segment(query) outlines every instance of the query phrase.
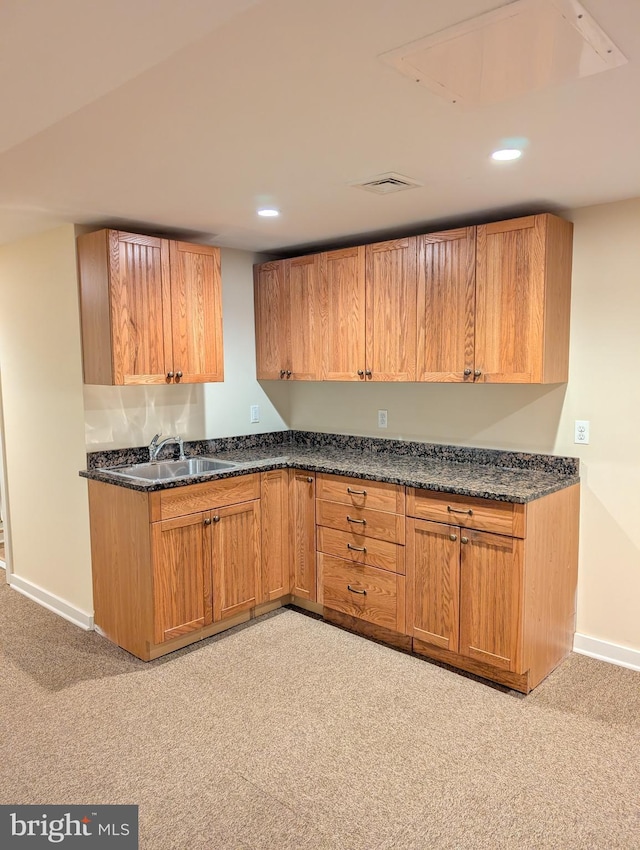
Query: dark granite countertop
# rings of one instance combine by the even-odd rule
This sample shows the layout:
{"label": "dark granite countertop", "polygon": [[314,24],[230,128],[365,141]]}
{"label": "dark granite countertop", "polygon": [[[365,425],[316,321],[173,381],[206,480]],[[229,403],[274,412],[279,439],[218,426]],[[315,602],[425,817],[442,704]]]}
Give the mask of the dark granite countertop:
{"label": "dark granite countertop", "polygon": [[[526,503],[579,482],[579,461],[575,458],[438,445],[423,443],[291,431],[188,443],[185,447],[187,455],[204,455],[237,462],[237,466],[220,472],[178,478],[160,482],[118,476],[115,466],[148,461],[147,449],[141,448],[90,453],[87,457],[88,469],[80,472],[80,476],[140,491],[150,492],[279,468],[294,468],[316,472],[340,474],[437,491],[517,503]],[[166,456],[172,457],[176,446],[171,446]]]}

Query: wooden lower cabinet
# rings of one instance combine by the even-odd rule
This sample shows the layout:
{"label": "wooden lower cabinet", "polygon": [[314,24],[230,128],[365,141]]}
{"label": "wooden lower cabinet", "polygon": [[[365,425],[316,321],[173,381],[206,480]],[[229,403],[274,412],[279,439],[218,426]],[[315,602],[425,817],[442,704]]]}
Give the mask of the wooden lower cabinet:
{"label": "wooden lower cabinet", "polygon": [[314,473],[296,470],[290,470],[290,513],[292,592],[295,597],[314,602],[317,598],[316,585],[316,525],[315,506],[316,478]]}
{"label": "wooden lower cabinet", "polygon": [[262,594],[260,476],[252,475],[147,494],[96,481],[89,482],[94,603],[96,628],[109,639],[143,660],[150,660],[203,637],[248,618],[248,613],[260,603]]}
{"label": "wooden lower cabinet", "polygon": [[151,558],[153,577],[154,642],[159,644],[169,639],[198,630],[212,622],[212,592],[210,562],[210,544],[204,523],[205,514],[199,514],[153,523],[151,527],[152,547]]}
{"label": "wooden lower cabinet", "polygon": [[[575,618],[579,500],[579,485],[574,485],[520,507],[512,536],[474,529],[473,524],[492,524],[501,530],[513,521],[513,504],[487,501],[476,510],[476,501],[456,496],[444,497],[451,513],[468,526],[441,523],[407,516],[407,633],[412,637],[414,651],[527,693],[552,671],[572,649]],[[429,515],[434,497],[408,487],[407,513]]]}
{"label": "wooden lower cabinet", "polygon": [[[209,529],[211,537],[211,570],[213,578],[213,609],[214,621],[219,621],[256,606],[260,591],[261,561],[260,510],[259,499],[250,502],[221,508],[212,513]],[[205,571],[209,567],[205,561]]]}
{"label": "wooden lower cabinet", "polygon": [[260,500],[262,557],[262,586],[261,601],[266,602],[281,598],[291,593],[291,572],[290,555],[291,545],[289,537],[289,487],[290,471],[285,469],[267,471],[261,474],[261,496]]}

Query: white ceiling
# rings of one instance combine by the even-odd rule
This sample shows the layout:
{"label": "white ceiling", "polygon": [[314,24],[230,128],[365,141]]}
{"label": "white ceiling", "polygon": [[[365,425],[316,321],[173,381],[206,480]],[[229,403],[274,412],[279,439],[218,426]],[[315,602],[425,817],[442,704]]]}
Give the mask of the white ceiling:
{"label": "white ceiling", "polygon": [[[226,246],[257,250],[320,245],[351,235],[378,235],[468,219],[544,209],[555,210],[640,196],[640,2],[636,0],[580,0],[629,61],[627,65],[493,105],[464,109],[415,84],[380,59],[381,54],[503,5],[497,0],[200,0],[1,0],[0,21],[0,241],[7,241],[66,221],[180,233]],[[347,184],[393,170],[422,182],[421,188],[379,197]],[[524,157],[516,163],[496,164],[487,158],[493,149],[511,137],[527,139]],[[254,210],[265,203],[282,209],[280,219],[258,219]]]}

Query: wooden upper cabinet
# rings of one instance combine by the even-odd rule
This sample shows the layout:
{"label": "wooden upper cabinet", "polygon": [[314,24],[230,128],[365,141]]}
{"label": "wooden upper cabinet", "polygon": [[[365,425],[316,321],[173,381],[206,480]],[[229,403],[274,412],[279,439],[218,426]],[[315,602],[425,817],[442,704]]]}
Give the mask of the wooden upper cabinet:
{"label": "wooden upper cabinet", "polygon": [[181,382],[189,383],[222,381],[224,377],[223,368],[223,344],[221,322],[222,311],[220,253],[218,248],[175,241],[170,241],[171,292],[171,320],[174,372],[183,372]]}
{"label": "wooden upper cabinet", "polygon": [[568,377],[569,332],[572,243],[573,224],[555,216],[544,214],[479,226],[477,230],[475,351],[476,380],[488,382],[519,383],[550,383],[566,381]]}
{"label": "wooden upper cabinet", "polygon": [[366,366],[365,339],[365,246],[359,246],[320,254],[320,272],[324,310],[322,330],[323,338],[323,379],[338,381],[363,380]]}
{"label": "wooden upper cabinet", "polygon": [[286,371],[290,362],[290,333],[287,265],[285,259],[254,266],[254,298],[257,378],[264,380],[286,378]]}
{"label": "wooden upper cabinet", "polygon": [[216,381],[223,380],[221,281],[219,248],[199,246],[113,230],[102,230],[78,237],[84,376],[85,383],[113,385]]}
{"label": "wooden upper cabinet", "polygon": [[467,227],[418,237],[417,353],[417,381],[448,382],[473,381],[474,351],[476,227]]}
{"label": "wooden upper cabinet", "polygon": [[417,241],[414,237],[366,245],[366,377],[378,381],[414,381],[416,373],[416,257]]}
{"label": "wooden upper cabinet", "polygon": [[315,380],[320,377],[322,344],[320,326],[321,301],[318,254],[293,259],[265,263],[254,267],[254,298],[256,342],[257,379]]}
{"label": "wooden upper cabinet", "polygon": [[291,374],[286,377],[295,380],[316,380],[320,378],[321,369],[322,341],[320,326],[321,314],[321,292],[319,276],[319,254],[286,260],[288,277],[288,299],[290,338],[290,359],[287,369]]}

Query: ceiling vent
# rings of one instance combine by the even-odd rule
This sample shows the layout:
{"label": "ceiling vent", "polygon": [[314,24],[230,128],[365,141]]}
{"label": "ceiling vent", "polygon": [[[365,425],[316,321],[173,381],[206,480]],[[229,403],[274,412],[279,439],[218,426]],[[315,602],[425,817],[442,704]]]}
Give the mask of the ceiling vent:
{"label": "ceiling vent", "polygon": [[350,186],[383,195],[419,187],[423,184],[413,179],[394,172],[387,172],[368,179],[363,181],[355,181],[348,184]]}
{"label": "ceiling vent", "polygon": [[627,59],[577,0],[516,0],[499,8],[383,54],[380,58],[417,83],[460,106],[472,107],[509,101],[538,90],[609,70],[626,63]]}

